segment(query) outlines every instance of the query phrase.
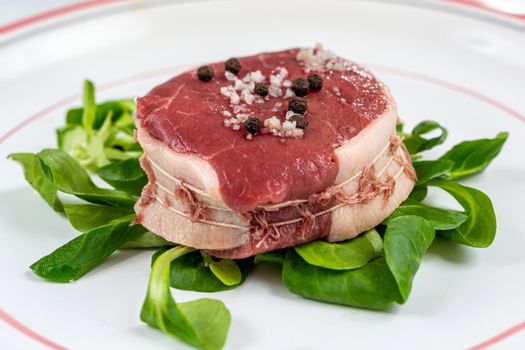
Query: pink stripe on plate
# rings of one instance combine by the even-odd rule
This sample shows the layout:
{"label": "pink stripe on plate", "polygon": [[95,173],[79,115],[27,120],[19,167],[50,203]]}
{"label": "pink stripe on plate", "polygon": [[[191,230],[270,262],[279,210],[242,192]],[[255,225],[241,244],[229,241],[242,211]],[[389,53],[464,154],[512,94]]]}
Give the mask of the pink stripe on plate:
{"label": "pink stripe on plate", "polygon": [[[498,14],[507,16],[512,17],[516,19],[523,20],[525,21],[525,5],[523,11],[519,12],[515,12],[507,11],[497,6],[493,6],[498,2],[494,2],[489,3],[488,1],[474,0],[442,0],[444,1],[473,7],[479,9],[484,10]],[[500,4],[504,2],[503,0],[500,0]]]}
{"label": "pink stripe on plate", "polygon": [[58,350],[66,350],[68,349],[52,341],[37,333],[23,324],[18,321],[10,315],[1,309],[0,310],[0,320],[2,320],[15,329],[38,342],[46,346],[51,349]]}
{"label": "pink stripe on plate", "polygon": [[505,339],[523,330],[525,330],[525,322],[516,325],[491,338],[481,343],[470,348],[468,349],[471,350],[480,350],[485,349],[495,344],[500,342]]}
{"label": "pink stripe on plate", "polygon": [[0,34],[6,34],[13,31],[56,17],[58,17],[75,12],[99,6],[114,3],[121,2],[124,0],[88,0],[57,8],[44,12],[28,17],[12,22],[0,27]]}

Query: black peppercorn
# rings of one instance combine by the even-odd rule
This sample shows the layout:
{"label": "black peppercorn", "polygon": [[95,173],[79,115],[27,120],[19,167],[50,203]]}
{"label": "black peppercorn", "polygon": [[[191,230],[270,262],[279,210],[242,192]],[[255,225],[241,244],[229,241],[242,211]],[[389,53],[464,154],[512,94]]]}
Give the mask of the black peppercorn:
{"label": "black peppercorn", "polygon": [[303,114],[306,112],[307,108],[308,108],[306,99],[299,97],[292,97],[289,101],[288,106],[288,110],[290,110],[294,112],[294,113]]}
{"label": "black peppercorn", "polygon": [[310,74],[307,79],[308,80],[310,89],[315,90],[319,90],[322,88],[323,84],[322,78],[319,75],[315,74]]}
{"label": "black peppercorn", "polygon": [[292,83],[291,89],[293,90],[296,95],[297,96],[302,97],[307,95],[309,91],[309,83],[306,79],[302,78],[296,78]]}
{"label": "black peppercorn", "polygon": [[256,94],[263,97],[268,95],[269,91],[269,88],[267,84],[260,82],[258,83],[256,83],[254,89],[255,94]]}
{"label": "black peppercorn", "polygon": [[301,115],[294,115],[289,118],[290,123],[291,122],[295,122],[296,123],[296,127],[301,129],[305,129],[308,125],[309,124],[307,120]]}
{"label": "black peppercorn", "polygon": [[251,134],[255,134],[261,130],[262,124],[261,120],[255,117],[249,117],[244,123],[245,128],[247,132]]}
{"label": "black peppercorn", "polygon": [[199,79],[200,80],[205,82],[209,81],[214,78],[214,73],[213,69],[209,66],[200,66],[197,71],[197,75]]}
{"label": "black peppercorn", "polygon": [[235,74],[238,74],[242,67],[238,59],[234,58],[229,58],[225,63],[225,70]]}

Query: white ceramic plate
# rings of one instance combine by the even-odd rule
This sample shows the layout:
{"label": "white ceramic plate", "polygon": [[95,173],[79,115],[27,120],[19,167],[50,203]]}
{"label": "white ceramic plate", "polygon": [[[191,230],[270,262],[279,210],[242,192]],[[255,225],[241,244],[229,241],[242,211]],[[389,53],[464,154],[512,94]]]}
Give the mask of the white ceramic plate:
{"label": "white ceramic plate", "polygon": [[[519,333],[525,317],[525,236],[522,229],[525,204],[525,26],[517,22],[444,4],[327,1],[321,2],[230,1],[173,3],[166,0],[109,6],[107,10],[91,11],[9,34],[0,44],[1,145],[0,150],[0,316],[12,326],[16,324],[12,317],[29,329],[24,334],[0,321],[0,349],[37,349],[45,347],[45,340],[36,341],[26,336],[34,332],[63,347],[74,349],[162,349],[185,348],[182,344],[141,323],[139,317],[149,274],[150,251],[121,252],[77,282],[65,285],[45,282],[33,276],[27,266],[72,238],[76,234],[63,217],[54,213],[24,181],[20,167],[5,157],[10,153],[55,146],[54,129],[62,123],[65,109],[78,104],[82,80],[88,76],[99,85],[98,100],[140,95],[177,72],[182,66],[269,50],[322,43],[339,54],[369,65],[389,86],[409,127],[424,119],[435,119],[449,128],[450,139],[440,152],[459,140],[493,136],[504,129],[511,132],[507,145],[486,173],[465,182],[483,190],[493,199],[498,219],[498,235],[489,249],[473,249],[437,240],[424,259],[408,302],[387,312],[375,312],[305,300],[289,293],[281,284],[277,267],[260,265],[241,288],[212,295],[224,301],[232,313],[232,324],[225,349],[466,349],[518,324],[514,335],[494,345],[500,349],[525,348],[525,332]],[[179,302],[202,297],[200,293],[173,291]],[[434,200],[447,200],[435,195]]]}

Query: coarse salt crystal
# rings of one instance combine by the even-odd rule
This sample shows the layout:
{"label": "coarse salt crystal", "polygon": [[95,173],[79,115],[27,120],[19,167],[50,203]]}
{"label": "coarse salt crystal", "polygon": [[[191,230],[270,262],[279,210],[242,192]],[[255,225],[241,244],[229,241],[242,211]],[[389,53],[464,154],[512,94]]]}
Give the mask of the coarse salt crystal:
{"label": "coarse salt crystal", "polygon": [[253,101],[257,104],[260,104],[265,102],[265,99],[263,97],[259,96],[255,96],[255,100]]}
{"label": "coarse salt crystal", "polygon": [[233,113],[236,114],[240,112],[247,111],[248,109],[246,105],[244,104],[239,104],[241,105],[237,105],[233,107]]}
{"label": "coarse salt crystal", "polygon": [[282,95],[282,91],[278,86],[270,85],[269,90],[269,95],[273,97],[280,97]]}
{"label": "coarse salt crystal", "polygon": [[255,94],[254,96],[249,90],[246,89],[241,92],[241,99],[245,101],[248,105],[251,105],[253,102],[255,98]]}
{"label": "coarse salt crystal", "polygon": [[250,81],[254,82],[256,83],[261,82],[265,80],[265,76],[259,71],[261,70],[256,70],[258,71],[251,72],[250,75]]}
{"label": "coarse salt crystal", "polygon": [[336,56],[333,52],[328,50],[324,50],[321,44],[317,44],[314,48],[306,49],[302,49],[297,53],[296,58],[297,60],[302,62],[305,64],[304,71],[308,73],[313,70],[318,71],[335,70],[340,71],[344,71],[344,60]]}
{"label": "coarse salt crystal", "polygon": [[291,98],[291,97],[295,96],[295,93],[289,88],[287,88],[284,96],[282,97],[285,99]]}
{"label": "coarse salt crystal", "polygon": [[235,81],[237,78],[237,76],[233,73],[229,71],[225,71],[225,76],[228,81]]}
{"label": "coarse salt crystal", "polygon": [[239,122],[243,122],[247,120],[249,116],[249,114],[244,114],[240,113],[235,116],[236,118]]}
{"label": "coarse salt crystal", "polygon": [[296,128],[296,122],[294,121],[292,122],[288,120],[287,120],[282,123],[282,129],[287,130],[291,130]]}
{"label": "coarse salt crystal", "polygon": [[264,121],[264,126],[270,129],[278,129],[281,127],[281,123],[279,119],[275,116],[269,118]]}

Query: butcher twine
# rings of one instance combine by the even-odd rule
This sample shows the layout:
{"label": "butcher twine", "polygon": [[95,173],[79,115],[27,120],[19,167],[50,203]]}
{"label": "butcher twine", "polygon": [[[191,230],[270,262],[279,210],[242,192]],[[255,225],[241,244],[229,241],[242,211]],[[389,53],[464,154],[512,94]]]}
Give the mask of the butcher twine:
{"label": "butcher twine", "polygon": [[[365,203],[374,198],[381,193],[387,197],[391,194],[396,180],[404,173],[410,178],[415,179],[416,175],[412,167],[407,165],[406,153],[406,149],[402,143],[402,139],[396,135],[393,134],[389,142],[376,156],[373,160],[360,171],[350,178],[336,185],[330,187],[326,190],[313,196],[324,197],[320,199],[327,201],[333,197],[337,199],[341,202],[327,209],[312,215],[315,217],[325,214],[344,206]],[[248,229],[256,226],[239,225],[210,220],[200,217],[196,217],[174,208],[164,201],[157,195],[155,199],[159,203],[175,213],[191,220],[217,226],[240,229]],[[346,194],[342,189],[343,186],[359,178],[359,182],[366,177],[371,177],[376,185],[380,185],[377,190],[362,194],[361,187],[352,195]],[[191,191],[205,197],[210,198],[210,196],[204,191],[170,175],[157,164],[149,158],[147,158],[149,163],[153,165],[156,169],[171,180],[175,181],[185,193],[189,192],[191,197]],[[283,202],[273,205],[264,205],[257,208],[267,211],[272,211],[289,206],[296,206],[300,213],[305,211],[304,204],[309,202],[308,198]],[[378,180],[393,162],[395,162],[401,167],[393,177],[389,177],[385,183],[380,183]],[[377,174],[373,173],[375,163],[388,151],[391,155],[387,163]],[[271,226],[281,226],[295,223],[303,221],[305,217],[281,222],[271,223]],[[228,211],[233,211],[229,208],[220,206],[205,205],[210,209]],[[163,191],[172,196],[174,195],[167,188],[156,182],[155,185]]]}

